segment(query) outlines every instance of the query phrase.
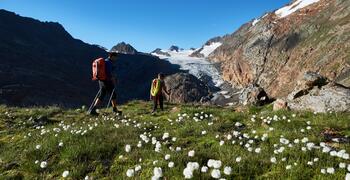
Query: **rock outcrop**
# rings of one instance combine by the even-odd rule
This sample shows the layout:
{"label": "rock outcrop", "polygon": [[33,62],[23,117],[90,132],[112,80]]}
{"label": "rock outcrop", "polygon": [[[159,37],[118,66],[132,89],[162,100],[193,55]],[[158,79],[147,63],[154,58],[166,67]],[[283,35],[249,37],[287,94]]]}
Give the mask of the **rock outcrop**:
{"label": "rock outcrop", "polygon": [[264,90],[264,89],[256,85],[251,85],[246,88],[244,88],[240,94],[239,99],[240,103],[244,105],[262,105],[266,104],[270,101],[268,96]]}
{"label": "rock outcrop", "polygon": [[165,82],[167,87],[171,92],[169,97],[168,98],[169,102],[178,103],[197,103],[201,102],[209,96],[209,90],[207,86],[201,81],[199,80],[194,76],[188,73],[179,73],[166,77]]}
{"label": "rock outcrop", "polygon": [[326,112],[330,111],[343,112],[350,112],[350,89],[340,85],[331,83],[327,85],[322,87],[316,86],[312,89],[305,95],[297,98],[289,102],[288,103],[289,108],[293,110],[308,110],[316,112]]}
{"label": "rock outcrop", "polygon": [[282,18],[274,13],[269,13],[257,20],[244,24],[242,27],[232,34],[222,37],[222,45],[213,52],[209,57],[213,61],[222,63],[222,71],[224,79],[230,82],[236,87],[244,88],[252,84],[257,84],[266,91],[269,97],[278,98],[285,97],[292,92],[303,77],[304,73],[309,71],[316,72],[330,80],[348,87],[350,86],[350,20],[350,1],[346,0],[321,0]]}

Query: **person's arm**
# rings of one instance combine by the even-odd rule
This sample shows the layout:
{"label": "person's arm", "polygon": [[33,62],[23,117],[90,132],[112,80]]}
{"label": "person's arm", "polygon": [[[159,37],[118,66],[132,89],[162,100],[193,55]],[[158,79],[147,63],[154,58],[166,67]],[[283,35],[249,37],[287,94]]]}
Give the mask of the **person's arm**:
{"label": "person's arm", "polygon": [[163,82],[163,89],[168,96],[170,95],[170,92],[167,88],[165,84],[165,82]]}

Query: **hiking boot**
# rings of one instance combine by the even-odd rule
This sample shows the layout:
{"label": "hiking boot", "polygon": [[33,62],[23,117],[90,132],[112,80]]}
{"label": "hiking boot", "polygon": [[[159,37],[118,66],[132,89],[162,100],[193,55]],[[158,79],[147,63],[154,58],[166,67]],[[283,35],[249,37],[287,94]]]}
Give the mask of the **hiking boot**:
{"label": "hiking boot", "polygon": [[96,116],[100,115],[96,112],[96,108],[92,108],[92,109],[88,111],[88,115]]}
{"label": "hiking boot", "polygon": [[120,111],[116,108],[113,108],[112,112],[113,110],[113,114],[114,113],[120,116],[122,115],[122,111]]}

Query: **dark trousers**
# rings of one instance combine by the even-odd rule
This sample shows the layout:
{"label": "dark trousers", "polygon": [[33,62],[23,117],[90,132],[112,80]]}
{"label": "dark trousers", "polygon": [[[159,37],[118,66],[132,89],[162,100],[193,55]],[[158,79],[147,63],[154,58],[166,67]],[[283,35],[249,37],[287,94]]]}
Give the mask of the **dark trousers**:
{"label": "dark trousers", "polygon": [[163,102],[164,100],[163,95],[160,95],[153,97],[153,103],[154,103],[153,107],[153,111],[157,111],[156,110],[158,106],[158,103],[160,105],[160,109],[163,111],[164,110],[163,107]]}
{"label": "dark trousers", "polygon": [[100,90],[98,95],[98,99],[102,101],[103,101],[103,100],[106,95],[106,93],[111,94],[113,91],[112,99],[115,100],[116,100],[116,92],[113,92],[114,88],[115,88],[113,82],[111,81],[100,81],[99,79],[98,83],[99,81],[99,86]]}

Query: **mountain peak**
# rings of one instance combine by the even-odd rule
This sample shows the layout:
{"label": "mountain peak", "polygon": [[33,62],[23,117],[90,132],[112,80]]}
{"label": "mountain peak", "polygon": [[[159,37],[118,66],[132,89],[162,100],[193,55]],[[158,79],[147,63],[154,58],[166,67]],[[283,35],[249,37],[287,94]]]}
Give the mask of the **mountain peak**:
{"label": "mountain peak", "polygon": [[178,52],[180,49],[178,46],[172,45],[169,49],[170,51],[174,51]]}
{"label": "mountain peak", "polygon": [[123,42],[119,43],[116,45],[112,47],[111,51],[115,51],[125,54],[137,54],[138,52],[134,47],[127,43]]}

